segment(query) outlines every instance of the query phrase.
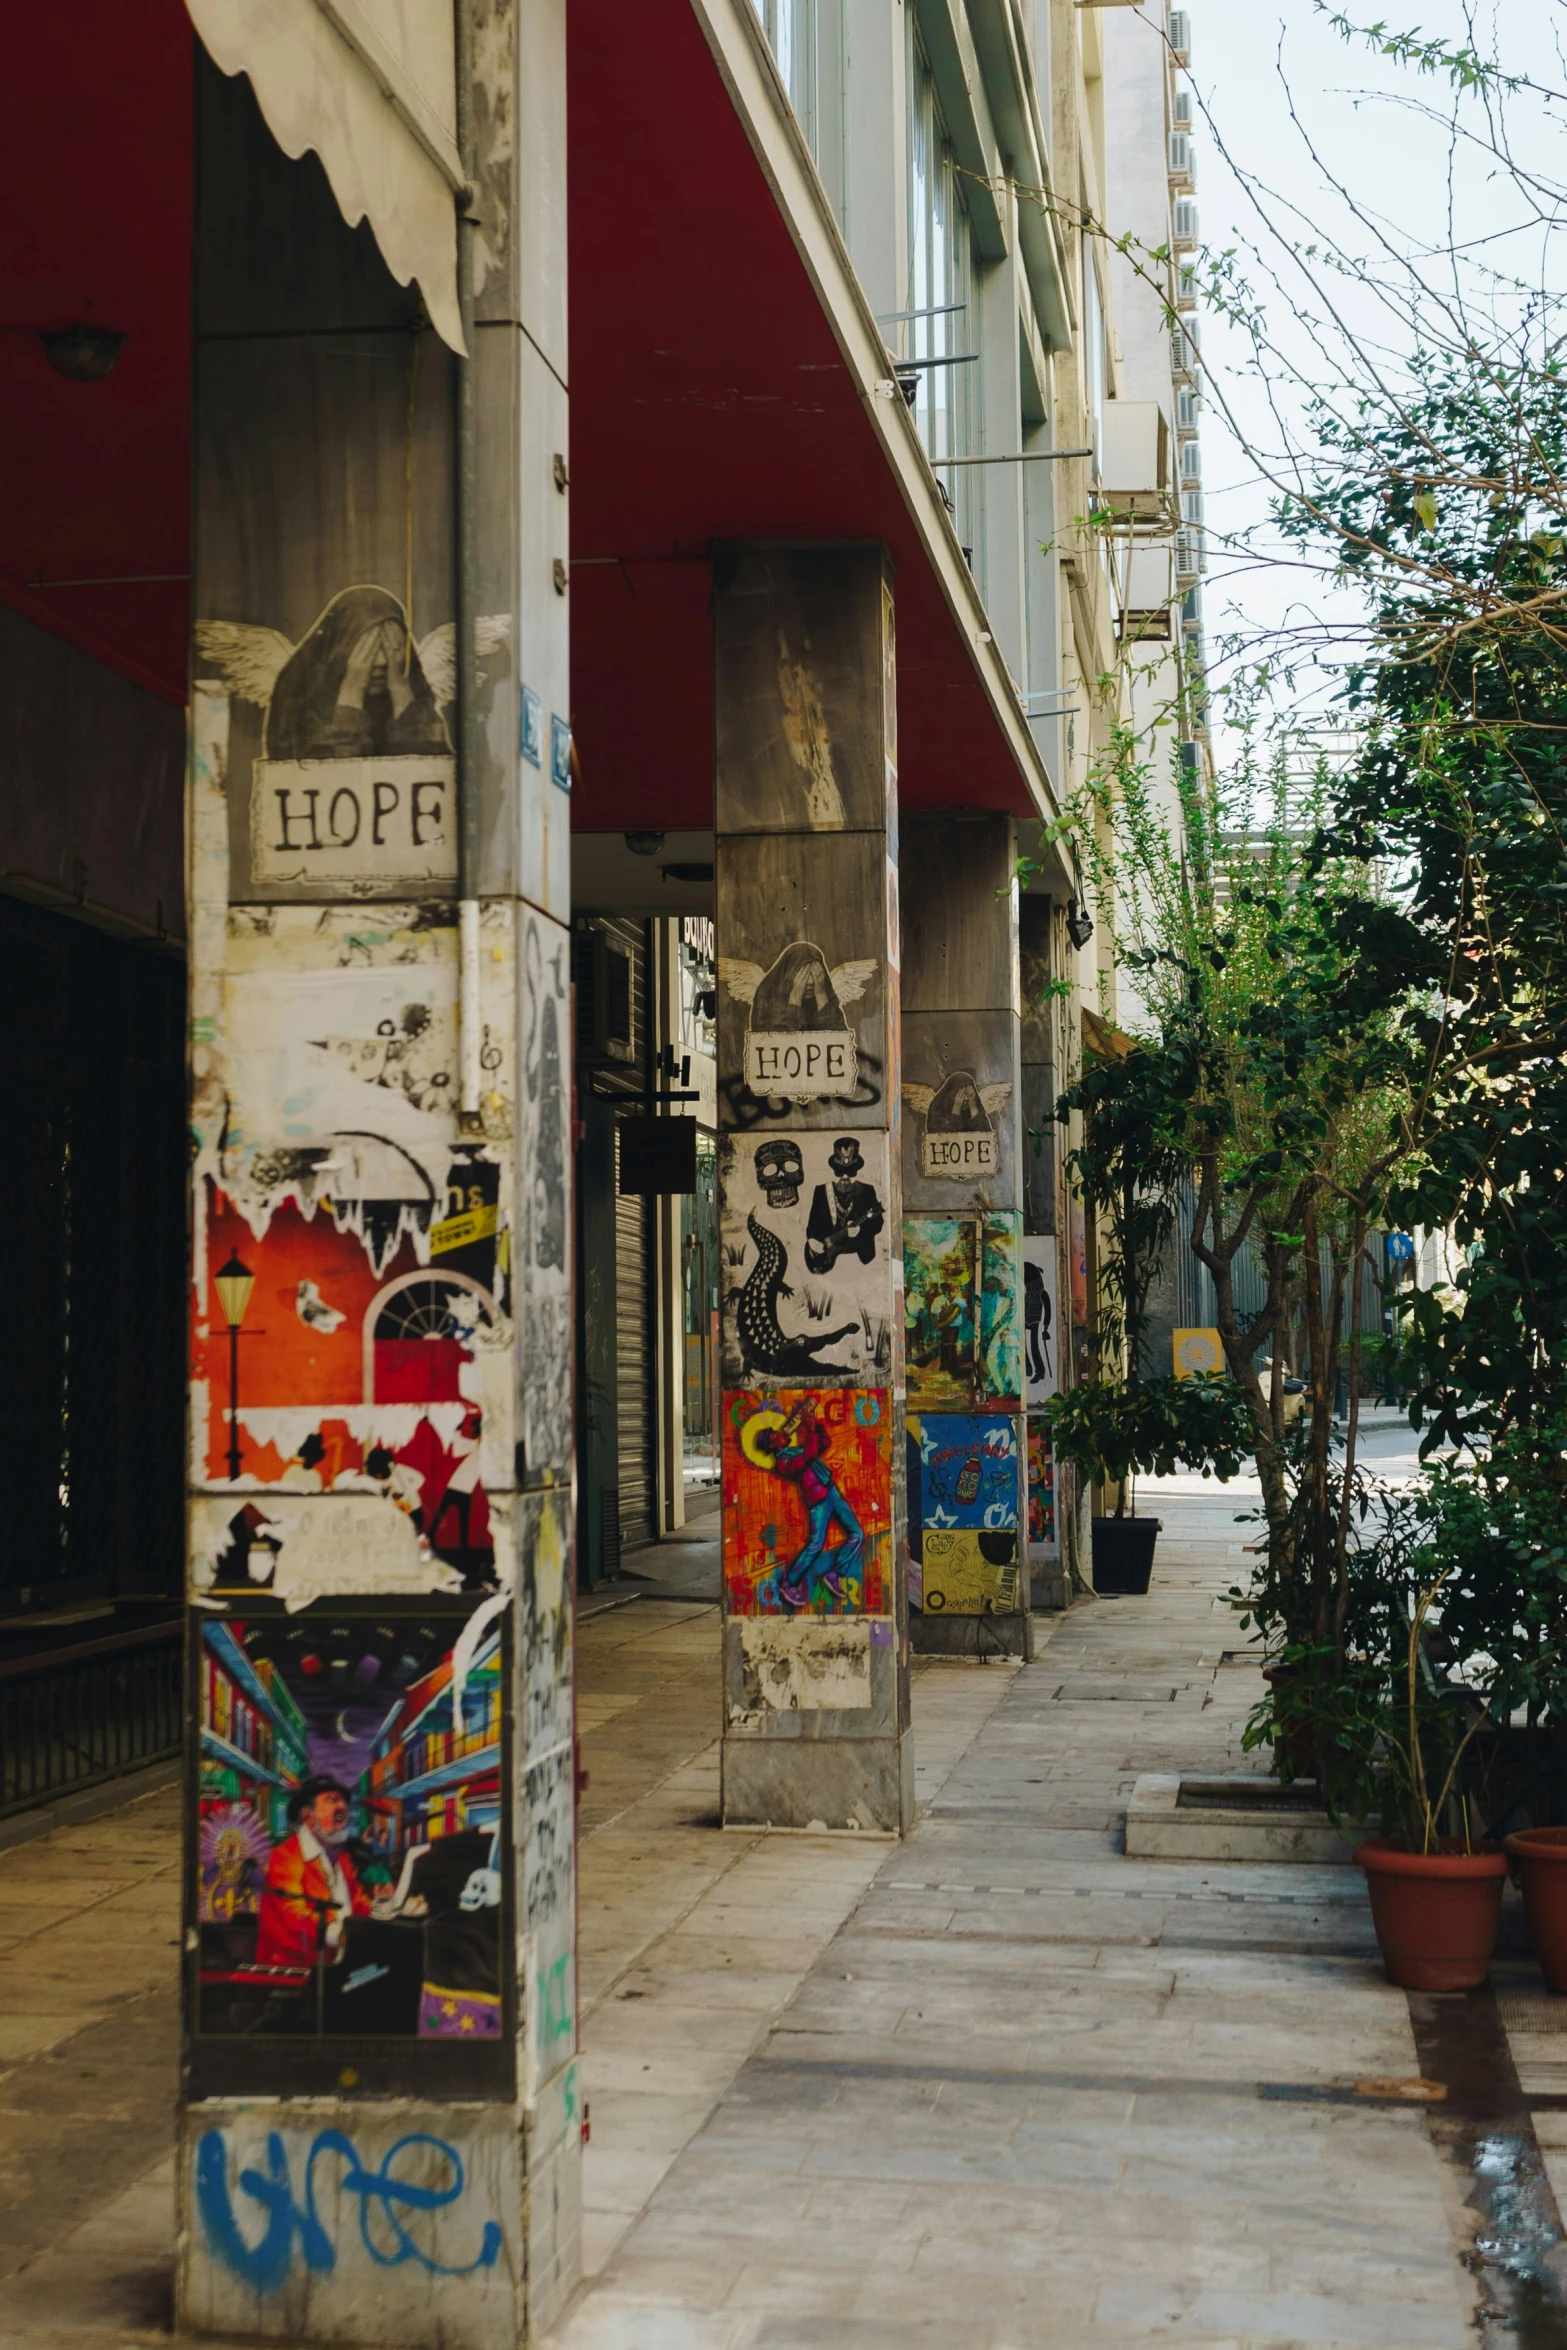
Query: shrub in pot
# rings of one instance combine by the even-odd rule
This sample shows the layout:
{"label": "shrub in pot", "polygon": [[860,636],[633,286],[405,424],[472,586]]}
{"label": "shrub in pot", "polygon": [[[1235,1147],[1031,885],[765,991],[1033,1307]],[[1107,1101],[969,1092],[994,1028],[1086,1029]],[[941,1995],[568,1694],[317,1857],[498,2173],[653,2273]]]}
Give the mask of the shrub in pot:
{"label": "shrub in pot", "polygon": [[[1328,1807],[1343,1820],[1380,1815],[1381,1834],[1363,1840],[1355,1856],[1365,1871],[1389,1979],[1413,1988],[1459,1991],[1482,1982],[1494,1941],[1507,1860],[1476,1803],[1478,1740],[1516,1719],[1550,1718],[1567,1688],[1567,1557],[1552,1469],[1542,1488],[1539,1437],[1513,1435],[1480,1457],[1432,1467],[1414,1492],[1382,1495],[1377,1528],[1348,1551],[1343,1636],[1331,1654],[1302,1655],[1315,1671],[1313,1702]],[[1554,1907],[1541,1898],[1530,1913]]]}
{"label": "shrub in pot", "polygon": [[1147,1592],[1159,1521],[1136,1516],[1132,1482],[1137,1474],[1169,1474],[1184,1464],[1226,1479],[1237,1474],[1251,1446],[1251,1422],[1245,1399],[1227,1378],[1089,1380],[1051,1399],[1046,1408],[1056,1457],[1071,1462],[1088,1482],[1117,1489],[1116,1513],[1093,1519],[1094,1583],[1098,1592]]}

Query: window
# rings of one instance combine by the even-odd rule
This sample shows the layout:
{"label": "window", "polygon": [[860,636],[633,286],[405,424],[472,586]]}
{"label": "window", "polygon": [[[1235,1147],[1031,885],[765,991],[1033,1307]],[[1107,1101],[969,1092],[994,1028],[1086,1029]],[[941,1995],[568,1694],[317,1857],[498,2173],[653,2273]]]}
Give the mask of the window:
{"label": "window", "polygon": [[1082,236],[1084,383],[1086,409],[1097,459],[1103,447],[1104,427],[1104,406],[1107,388],[1106,332],[1092,237],[1085,232]]}
{"label": "window", "polygon": [[753,5],[793,107],[814,154],[816,150],[816,0],[753,0]]}
{"label": "window", "polygon": [[[978,402],[976,344],[979,323],[973,297],[970,228],[960,180],[927,63],[916,42],[911,80],[910,192],[908,321],[902,322],[903,339],[893,347],[918,364],[914,413],[921,437],[932,458],[971,453]],[[976,497],[970,467],[937,472],[952,497],[960,541],[972,549]]]}

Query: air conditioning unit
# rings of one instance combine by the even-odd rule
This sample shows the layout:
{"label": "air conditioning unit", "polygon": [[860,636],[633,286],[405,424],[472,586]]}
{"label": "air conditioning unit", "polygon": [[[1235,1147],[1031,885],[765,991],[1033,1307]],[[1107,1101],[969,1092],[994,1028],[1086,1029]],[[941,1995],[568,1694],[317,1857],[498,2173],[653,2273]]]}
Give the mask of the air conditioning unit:
{"label": "air conditioning unit", "polygon": [[1189,88],[1179,87],[1173,92],[1173,122],[1180,128],[1190,130],[1195,118],[1193,95]]}
{"label": "air conditioning unit", "polygon": [[1195,433],[1199,430],[1201,401],[1199,394],[1193,386],[1181,386],[1177,393],[1177,427],[1180,434]]}
{"label": "air conditioning unit", "polygon": [[1184,442],[1180,449],[1180,477],[1183,485],[1200,485],[1202,476],[1201,443],[1194,438]]}
{"label": "air conditioning unit", "polygon": [[1174,326],[1171,338],[1172,372],[1177,379],[1194,378],[1197,372],[1197,354],[1194,339],[1189,331],[1180,326]]}
{"label": "air conditioning unit", "polygon": [[1101,503],[1113,513],[1130,520],[1157,520],[1167,516],[1171,489],[1171,436],[1165,412],[1156,401],[1111,400],[1105,404],[1099,490]]}
{"label": "air conditioning unit", "polygon": [[1176,284],[1176,308],[1184,313],[1194,311],[1197,307],[1197,273],[1194,265],[1184,264],[1179,267]]}
{"label": "air conditioning unit", "polygon": [[1204,522],[1203,495],[1200,487],[1190,487],[1183,490],[1181,498],[1181,507],[1183,519],[1190,528],[1200,534]]}
{"label": "air conditioning unit", "polygon": [[1169,641],[1172,635],[1171,604],[1175,593],[1172,544],[1167,542],[1132,547],[1126,571],[1125,599],[1116,625],[1120,641]]}
{"label": "air conditioning unit", "polygon": [[1174,242],[1177,250],[1194,248],[1199,238],[1198,206],[1194,197],[1184,196],[1176,199],[1173,206],[1173,220]]}
{"label": "air conditioning unit", "polygon": [[1178,582],[1189,583],[1196,580],[1200,571],[1200,562],[1195,534],[1184,530],[1177,534],[1175,541],[1175,566]]}
{"label": "air conditioning unit", "polygon": [[1168,173],[1171,180],[1190,186],[1194,176],[1193,142],[1189,132],[1183,129],[1175,129],[1169,136],[1169,150]]}
{"label": "air conditioning unit", "polygon": [[1190,54],[1190,38],[1189,13],[1185,9],[1171,10],[1168,27],[1168,38],[1176,63],[1183,67],[1189,64]]}
{"label": "air conditioning unit", "polygon": [[635,1057],[631,955],[627,949],[596,929],[576,932],[572,947],[572,973],[575,992],[576,1048],[578,1061],[631,1063]]}

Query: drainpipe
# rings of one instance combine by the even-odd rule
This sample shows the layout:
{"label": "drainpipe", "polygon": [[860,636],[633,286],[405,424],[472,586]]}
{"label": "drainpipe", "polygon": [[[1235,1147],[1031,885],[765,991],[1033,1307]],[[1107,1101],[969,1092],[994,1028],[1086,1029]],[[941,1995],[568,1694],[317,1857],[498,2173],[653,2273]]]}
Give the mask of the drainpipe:
{"label": "drainpipe", "polygon": [[466,356],[457,360],[456,447],[456,692],[459,942],[459,1131],[481,1131],[480,905],[479,736],[477,708],[477,547],[475,248],[478,225],[474,189],[476,170],[473,106],[474,42],[471,0],[455,0],[456,136],[467,187],[457,201],[457,279],[459,308]]}

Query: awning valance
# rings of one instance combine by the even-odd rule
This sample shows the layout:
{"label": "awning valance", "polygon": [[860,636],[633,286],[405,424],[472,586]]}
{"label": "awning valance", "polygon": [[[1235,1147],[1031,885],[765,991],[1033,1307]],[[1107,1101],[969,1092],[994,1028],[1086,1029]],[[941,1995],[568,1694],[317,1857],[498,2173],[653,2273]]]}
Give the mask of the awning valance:
{"label": "awning valance", "polygon": [[456,201],[464,179],[456,138],[454,18],[452,0],[186,0],[196,30],[221,72],[248,75],[266,122],[285,153],[296,158],[311,148],[319,155],[339,206],[350,225],[367,218],[387,266],[399,283],[417,281],[436,332],[456,351],[465,351],[458,303]]}

